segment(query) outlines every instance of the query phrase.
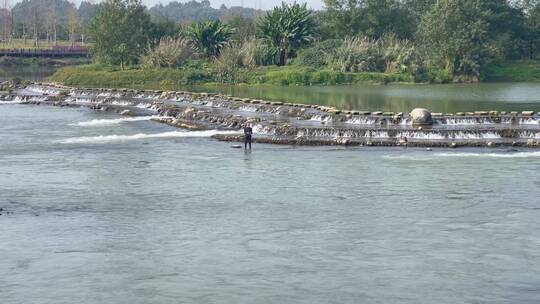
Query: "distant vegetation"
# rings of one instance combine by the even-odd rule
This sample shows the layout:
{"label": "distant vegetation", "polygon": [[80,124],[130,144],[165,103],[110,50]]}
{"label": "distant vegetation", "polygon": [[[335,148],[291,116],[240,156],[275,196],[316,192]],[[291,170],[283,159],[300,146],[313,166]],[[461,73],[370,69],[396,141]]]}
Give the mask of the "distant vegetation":
{"label": "distant vegetation", "polygon": [[267,12],[238,8],[211,8],[208,2],[171,3],[146,9],[139,0],[106,0],[97,6],[91,19],[79,17],[85,24],[84,31],[88,41],[92,42],[92,55],[96,65],[90,69],[71,69],[71,73],[86,72],[98,73],[98,66],[119,66],[104,69],[119,79],[122,75],[121,70],[140,80],[160,69],[166,68],[171,82],[194,83],[206,82],[245,83],[316,84],[351,83],[362,81],[387,82],[397,81],[438,83],[509,79],[536,80],[535,63],[540,47],[540,1],[480,0],[325,0],[325,10],[313,11],[301,4],[282,4]]}

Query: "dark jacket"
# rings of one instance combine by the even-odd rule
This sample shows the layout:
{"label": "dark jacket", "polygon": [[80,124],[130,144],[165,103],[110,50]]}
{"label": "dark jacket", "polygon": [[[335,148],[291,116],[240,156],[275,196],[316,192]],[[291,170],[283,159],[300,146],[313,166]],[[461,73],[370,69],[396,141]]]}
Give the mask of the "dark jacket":
{"label": "dark jacket", "polygon": [[253,132],[251,127],[245,127],[244,130],[244,135],[247,137],[251,137]]}

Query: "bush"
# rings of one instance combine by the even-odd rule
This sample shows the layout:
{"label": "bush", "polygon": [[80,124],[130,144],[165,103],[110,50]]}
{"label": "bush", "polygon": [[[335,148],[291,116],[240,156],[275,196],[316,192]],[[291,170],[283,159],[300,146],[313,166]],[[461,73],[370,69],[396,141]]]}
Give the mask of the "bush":
{"label": "bush", "polygon": [[299,65],[308,66],[316,68],[322,68],[326,66],[328,57],[332,56],[336,50],[343,44],[343,40],[334,39],[330,39],[317,43],[309,48],[303,49],[299,51],[295,63]]}
{"label": "bush", "polygon": [[375,40],[365,37],[354,37],[345,39],[344,43],[329,57],[329,65],[332,69],[344,72],[382,72],[385,68],[385,62],[381,42],[380,40]]}
{"label": "bush", "polygon": [[279,64],[279,49],[275,47],[270,46],[264,43],[262,40],[252,39],[247,41],[242,45],[241,50],[243,57],[243,65],[249,67],[264,66],[275,65]]}
{"label": "bush", "polygon": [[221,51],[220,56],[214,60],[214,67],[217,73],[216,74],[217,79],[221,82],[234,82],[236,79],[237,71],[243,64],[244,55],[241,51],[241,47],[234,45],[224,47]]}
{"label": "bush", "polygon": [[146,68],[173,67],[177,67],[183,64],[183,63],[194,55],[194,50],[186,40],[182,38],[174,39],[170,37],[166,37],[161,39],[159,44],[155,47],[146,55],[141,58],[142,66]]}

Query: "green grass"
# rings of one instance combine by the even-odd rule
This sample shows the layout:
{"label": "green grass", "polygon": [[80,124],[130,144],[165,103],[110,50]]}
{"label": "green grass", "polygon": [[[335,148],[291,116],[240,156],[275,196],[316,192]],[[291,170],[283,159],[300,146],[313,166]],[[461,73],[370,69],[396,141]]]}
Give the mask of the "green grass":
{"label": "green grass", "polygon": [[[174,90],[190,84],[209,84],[222,82],[218,72],[205,65],[194,65],[179,69],[166,68],[154,69],[144,69],[134,68],[123,71],[114,67],[95,65],[81,65],[61,68],[51,77],[51,81],[60,82],[72,86],[97,87],[118,87],[144,89]],[[263,67],[252,69],[240,69],[236,70],[229,84],[261,84],[284,85],[331,85],[365,83],[411,82],[410,78],[400,74],[382,73],[346,73],[324,69],[318,70],[312,68],[292,66],[284,67]]]}
{"label": "green grass", "polygon": [[510,82],[535,82],[540,81],[540,60],[521,60],[519,61],[497,61],[488,65],[482,73],[482,81],[499,82],[505,81]]}
{"label": "green grass", "polygon": [[210,81],[207,74],[196,70],[162,69],[130,69],[123,71],[116,68],[96,65],[83,65],[79,66],[65,67],[58,70],[51,78],[52,81],[61,82],[67,85],[89,87],[116,87],[146,89],[156,89],[171,90],[179,87],[182,85],[207,81]]}

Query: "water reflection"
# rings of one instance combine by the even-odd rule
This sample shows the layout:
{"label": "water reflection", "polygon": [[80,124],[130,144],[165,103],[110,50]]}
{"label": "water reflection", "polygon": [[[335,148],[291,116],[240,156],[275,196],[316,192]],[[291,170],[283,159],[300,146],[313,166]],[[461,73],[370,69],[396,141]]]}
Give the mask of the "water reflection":
{"label": "water reflection", "polygon": [[483,83],[479,84],[416,85],[406,85],[402,84],[382,85],[323,86],[297,87],[265,86],[232,86],[228,85],[214,86],[189,86],[184,89],[192,91],[202,91],[223,93],[241,97],[247,97],[310,104],[318,104],[332,106],[344,109],[357,110],[407,112],[416,107],[425,107],[433,111],[438,112],[474,111],[483,110],[516,111],[528,110],[540,111],[540,84],[532,83]]}
{"label": "water reflection", "polygon": [[11,80],[17,78],[34,81],[42,81],[53,74],[60,67],[56,66],[44,65],[45,66],[37,65],[12,65],[8,66],[0,66],[0,81],[4,81]]}

